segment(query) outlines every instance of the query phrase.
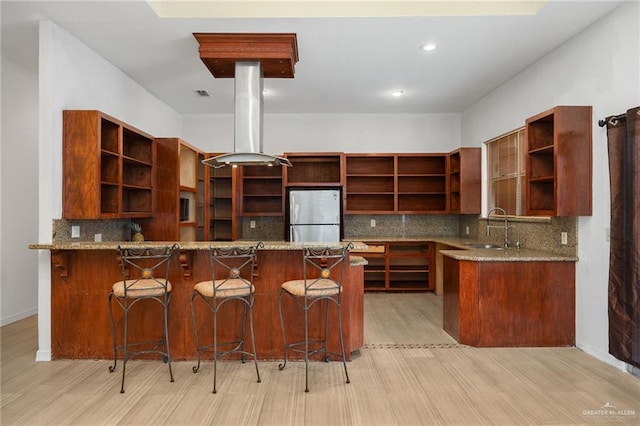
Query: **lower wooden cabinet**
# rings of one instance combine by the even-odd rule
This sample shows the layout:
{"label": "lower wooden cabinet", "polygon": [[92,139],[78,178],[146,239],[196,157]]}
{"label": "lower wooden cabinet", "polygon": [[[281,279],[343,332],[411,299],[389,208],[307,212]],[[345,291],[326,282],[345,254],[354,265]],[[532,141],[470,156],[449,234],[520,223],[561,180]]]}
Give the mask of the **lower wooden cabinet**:
{"label": "lower wooden cabinet", "polygon": [[434,264],[434,255],[433,244],[429,242],[367,242],[369,249],[365,252],[353,253],[364,257],[368,263],[365,267],[364,274],[365,291],[433,291],[435,287],[435,279],[432,275],[432,268]]}
{"label": "lower wooden cabinet", "polygon": [[575,345],[575,263],[559,261],[535,261],[511,262],[458,260],[444,255],[443,287],[443,329],[462,344],[478,347],[540,347],[571,346]]}

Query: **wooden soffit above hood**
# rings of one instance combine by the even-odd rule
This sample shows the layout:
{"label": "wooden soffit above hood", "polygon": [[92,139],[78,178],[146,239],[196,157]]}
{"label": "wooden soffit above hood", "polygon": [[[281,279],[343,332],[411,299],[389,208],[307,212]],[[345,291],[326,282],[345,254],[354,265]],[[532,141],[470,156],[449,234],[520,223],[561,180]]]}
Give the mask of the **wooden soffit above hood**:
{"label": "wooden soffit above hood", "polygon": [[298,60],[297,38],[295,33],[193,33],[200,45],[199,50],[200,57],[215,78],[233,78],[235,73],[235,61],[261,61],[264,78],[293,78],[295,64]]}

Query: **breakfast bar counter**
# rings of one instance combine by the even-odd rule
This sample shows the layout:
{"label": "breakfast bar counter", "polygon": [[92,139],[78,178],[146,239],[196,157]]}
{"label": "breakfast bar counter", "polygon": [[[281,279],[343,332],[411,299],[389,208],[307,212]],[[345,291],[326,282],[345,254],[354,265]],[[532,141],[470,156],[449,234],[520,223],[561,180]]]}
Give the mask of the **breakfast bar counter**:
{"label": "breakfast bar counter", "polygon": [[[109,317],[108,296],[113,283],[122,279],[116,247],[149,247],[175,244],[172,242],[72,242],[68,243],[38,244],[29,245],[31,249],[51,250],[51,359],[109,359],[113,357],[113,347]],[[282,356],[283,347],[278,309],[278,293],[283,282],[302,277],[302,254],[303,244],[278,241],[270,242],[264,241],[264,247],[258,251],[256,273],[254,280],[256,291],[254,310],[254,318],[257,354],[260,359],[278,359]],[[190,304],[194,283],[211,279],[211,266],[209,258],[209,246],[220,247],[257,244],[250,241],[231,242],[179,242],[179,248],[172,258],[170,278],[173,288],[169,311],[169,337],[172,359],[177,360],[195,359],[196,354]],[[349,256],[343,279],[343,331],[347,355],[363,346],[364,306],[364,258]],[[130,336],[159,332],[161,327],[149,318],[159,318],[153,310],[156,306],[145,309],[133,310],[130,314]],[[213,328],[206,312],[202,310],[198,315],[199,326]],[[303,317],[300,310],[284,308],[287,318]],[[336,351],[339,347],[337,332],[330,341],[330,347]],[[367,249],[365,243],[352,242],[355,250]],[[222,310],[218,322],[224,325],[226,313]],[[288,340],[299,338],[292,329]],[[311,324],[323,325],[323,320],[310,320]],[[330,321],[338,321],[333,311]],[[347,245],[346,241],[335,245]],[[234,315],[231,308],[227,313]],[[227,330],[223,330],[223,339]]]}

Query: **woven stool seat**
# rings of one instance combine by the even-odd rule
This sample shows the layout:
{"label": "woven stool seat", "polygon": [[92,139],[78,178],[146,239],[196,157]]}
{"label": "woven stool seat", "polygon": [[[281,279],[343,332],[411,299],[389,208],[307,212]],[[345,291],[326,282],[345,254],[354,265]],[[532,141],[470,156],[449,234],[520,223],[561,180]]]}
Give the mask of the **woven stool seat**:
{"label": "woven stool seat", "polygon": [[[191,308],[197,356],[197,365],[192,369],[195,374],[199,371],[201,364],[201,353],[213,353],[213,393],[217,393],[217,370],[218,358],[231,354],[239,354],[243,363],[245,355],[253,358],[257,377],[257,382],[261,382],[257,360],[253,322],[253,310],[255,287],[253,283],[255,266],[257,262],[257,249],[264,247],[261,242],[254,246],[214,247],[209,247],[212,279],[199,282],[194,285],[191,301]],[[237,333],[237,338],[231,337],[219,342],[218,315],[225,304],[239,305],[241,309],[229,310],[225,313],[240,312],[237,319],[240,329]],[[213,318],[213,344],[201,344],[199,328],[196,312],[196,303],[207,306]],[[245,349],[245,334],[247,317],[249,321],[249,328],[252,350]],[[234,319],[226,316],[223,331],[229,334],[228,330],[235,326]]]}
{"label": "woven stool seat", "polygon": [[195,291],[206,297],[214,297],[214,282],[215,284],[215,295],[219,298],[243,296],[247,296],[255,292],[255,287],[250,282],[248,283],[240,279],[227,279],[229,280],[204,281],[197,283],[194,287],[194,291]]}
{"label": "woven stool seat", "polygon": [[114,296],[121,297],[125,297],[125,285],[128,286],[127,291],[129,297],[133,298],[138,297],[161,296],[163,295],[165,291],[170,293],[172,290],[172,285],[167,279],[166,284],[166,291],[164,284],[153,279],[142,279],[135,281],[120,281],[113,284],[112,289]]}

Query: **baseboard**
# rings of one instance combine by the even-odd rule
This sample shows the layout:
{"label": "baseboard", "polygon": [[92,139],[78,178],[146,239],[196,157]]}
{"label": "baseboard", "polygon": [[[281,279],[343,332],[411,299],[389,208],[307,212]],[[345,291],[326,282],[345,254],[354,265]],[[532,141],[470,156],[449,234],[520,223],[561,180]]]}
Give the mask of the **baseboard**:
{"label": "baseboard", "polygon": [[600,351],[589,345],[583,344],[576,344],[576,347],[591,356],[622,371],[628,371],[628,364],[624,362],[619,360],[608,353],[603,353]]}
{"label": "baseboard", "polygon": [[52,360],[51,355],[51,351],[49,350],[38,350],[36,353],[36,357],[35,361],[38,362],[48,362]]}
{"label": "baseboard", "polygon": [[38,312],[37,306],[32,308],[6,317],[0,318],[0,326],[4,326],[23,319],[37,314]]}

